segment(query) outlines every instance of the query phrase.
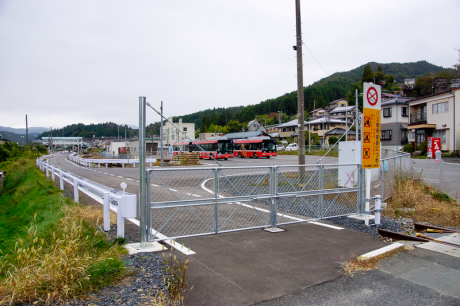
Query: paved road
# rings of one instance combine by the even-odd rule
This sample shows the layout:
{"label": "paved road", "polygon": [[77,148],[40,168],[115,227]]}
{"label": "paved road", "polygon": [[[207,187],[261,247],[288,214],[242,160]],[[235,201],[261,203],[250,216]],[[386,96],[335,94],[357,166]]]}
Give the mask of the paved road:
{"label": "paved road", "polygon": [[460,191],[458,187],[460,179],[460,158],[444,159],[443,166],[443,182],[441,186],[439,183],[439,164],[436,163],[436,160],[430,159],[411,159],[412,166],[415,170],[414,172],[416,176],[420,176],[422,180],[426,183],[434,186],[441,189],[451,197],[456,200],[460,200]]}
{"label": "paved road", "polygon": [[[284,226],[286,232],[273,234],[260,230],[245,231],[182,239],[180,241],[198,253],[191,258],[189,281],[195,287],[189,294],[188,305],[353,305],[460,305],[460,290],[458,284],[460,277],[460,261],[456,258],[422,249],[410,250],[384,261],[380,269],[359,274],[352,277],[343,276],[340,271],[340,263],[349,258],[352,254],[359,255],[386,244],[378,239],[349,229],[339,230],[322,226],[317,224],[302,223]],[[112,168],[90,169],[79,167],[58,157],[50,162],[76,174],[115,188],[123,181],[128,182],[128,191],[137,193],[138,183],[138,168]],[[239,166],[257,163],[261,165],[285,164],[295,164],[296,156],[282,156],[277,159],[263,160],[230,160],[222,163],[226,166]],[[417,164],[428,169],[432,165],[423,162]],[[132,236],[136,237],[136,228],[132,227]],[[317,159],[309,157],[311,162]],[[332,164],[337,159],[330,159]],[[204,164],[201,168],[210,167]]]}

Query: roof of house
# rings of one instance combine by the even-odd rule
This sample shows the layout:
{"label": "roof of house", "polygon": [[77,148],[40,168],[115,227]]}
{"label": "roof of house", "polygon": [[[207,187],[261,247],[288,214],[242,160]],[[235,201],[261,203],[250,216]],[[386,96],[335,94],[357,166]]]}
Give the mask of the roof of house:
{"label": "roof of house", "polygon": [[407,102],[411,102],[419,100],[426,98],[443,94],[450,93],[453,91],[455,91],[460,90],[460,86],[459,88],[453,88],[443,91],[428,95],[427,95],[410,100]]}
{"label": "roof of house", "polygon": [[342,98],[329,102],[329,105],[337,102],[344,101],[348,102],[349,101],[345,100],[345,98]]}
{"label": "roof of house", "polygon": [[412,99],[413,98],[401,97],[398,97],[384,101],[381,102],[382,107],[383,106],[385,105],[396,104],[408,104],[408,101]]}
{"label": "roof of house", "polygon": [[[345,129],[341,128],[334,128],[334,129],[325,133],[325,135],[341,135],[345,133],[346,131]],[[355,135],[356,133],[355,131],[349,130],[347,134],[351,135]]]}
{"label": "roof of house", "polygon": [[315,109],[309,112],[311,113],[316,112],[322,110],[326,110],[323,108],[319,108]]}
{"label": "roof of house", "polygon": [[245,132],[229,133],[223,136],[226,137],[228,139],[236,139],[252,137],[265,136],[269,136],[268,134],[262,131],[248,131],[250,132]]}
{"label": "roof of house", "polygon": [[[278,127],[282,127],[297,126],[298,124],[298,119],[293,119],[295,120],[292,120],[288,122],[284,123],[280,125],[278,125]],[[304,125],[307,124],[307,121],[304,121]]]}
{"label": "roof of house", "polygon": [[352,106],[342,107],[338,107],[330,111],[330,113],[344,112],[349,111],[350,111],[356,108],[356,106],[354,105]]}
{"label": "roof of house", "polygon": [[247,126],[249,127],[250,126],[256,122],[259,123],[257,119],[253,119],[255,120],[250,121]]}
{"label": "roof of house", "polygon": [[332,119],[328,117],[322,117],[308,122],[306,123],[307,125],[310,124],[327,123],[331,123],[346,124],[346,120]]}

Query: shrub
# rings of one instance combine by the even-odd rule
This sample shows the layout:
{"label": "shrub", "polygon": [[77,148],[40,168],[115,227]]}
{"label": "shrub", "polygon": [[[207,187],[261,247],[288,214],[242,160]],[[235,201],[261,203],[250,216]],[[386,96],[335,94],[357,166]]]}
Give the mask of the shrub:
{"label": "shrub", "polygon": [[405,145],[404,144],[403,150],[404,152],[411,153],[415,151],[414,148],[415,143],[411,142],[412,143],[409,143]]}
{"label": "shrub", "polygon": [[427,142],[426,140],[422,142],[421,142],[418,147],[418,151],[419,150],[421,151],[421,155],[425,155],[427,152]]}

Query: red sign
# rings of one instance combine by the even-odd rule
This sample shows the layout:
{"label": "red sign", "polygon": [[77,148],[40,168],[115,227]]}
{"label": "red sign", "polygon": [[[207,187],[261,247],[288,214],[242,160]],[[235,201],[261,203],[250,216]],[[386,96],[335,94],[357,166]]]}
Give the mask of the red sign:
{"label": "red sign", "polygon": [[378,94],[377,90],[373,87],[369,87],[368,91],[367,92],[367,99],[370,105],[375,106],[378,100]]}
{"label": "red sign", "polygon": [[427,139],[427,157],[430,158],[436,158],[435,153],[439,150],[440,152],[441,148],[441,138],[437,138],[429,137]]}

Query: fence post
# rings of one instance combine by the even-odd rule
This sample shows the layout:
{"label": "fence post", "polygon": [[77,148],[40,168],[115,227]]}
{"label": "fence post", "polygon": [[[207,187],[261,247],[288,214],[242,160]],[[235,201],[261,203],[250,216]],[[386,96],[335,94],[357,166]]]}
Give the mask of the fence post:
{"label": "fence post", "polygon": [[320,219],[323,219],[323,165],[320,165],[319,172],[319,188],[321,192],[320,197],[319,214]]}
{"label": "fence post", "polygon": [[402,156],[400,156],[399,172],[398,177],[399,175],[399,179],[401,179],[402,171],[401,173],[402,169]]}
{"label": "fence post", "polygon": [[375,204],[375,224],[378,225],[380,224],[380,216],[381,214],[379,210],[381,209],[382,197],[380,195],[376,195]]}
{"label": "fence post", "polygon": [[78,203],[79,203],[78,185],[79,180],[76,178],[74,178],[74,201]]}
{"label": "fence post", "polygon": [[272,196],[271,200],[270,215],[270,225],[274,230],[277,226],[277,198],[276,198],[278,191],[277,166],[273,166],[272,168],[271,166],[270,179],[270,184],[271,196]]}
{"label": "fence post", "polygon": [[218,210],[218,170],[216,167],[214,170],[214,187],[213,187],[215,202],[213,214],[213,227],[214,233],[218,234],[218,225],[219,227],[218,220],[219,215]]}
{"label": "fence post", "polygon": [[64,182],[63,171],[60,171],[60,190],[64,190]]}
{"label": "fence post", "polygon": [[383,160],[381,160],[381,173],[382,189],[382,198],[384,198],[384,188],[385,178],[384,174],[385,161]]}

